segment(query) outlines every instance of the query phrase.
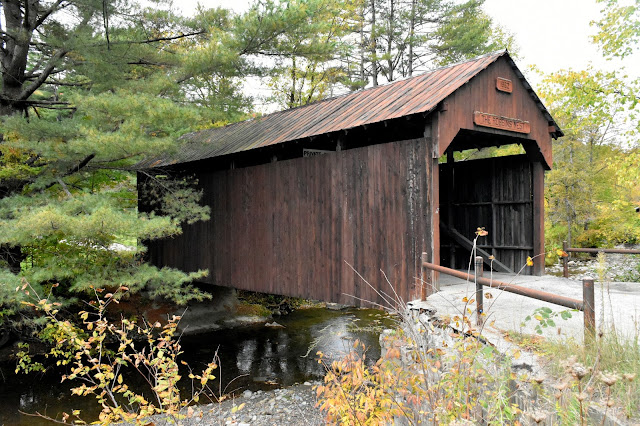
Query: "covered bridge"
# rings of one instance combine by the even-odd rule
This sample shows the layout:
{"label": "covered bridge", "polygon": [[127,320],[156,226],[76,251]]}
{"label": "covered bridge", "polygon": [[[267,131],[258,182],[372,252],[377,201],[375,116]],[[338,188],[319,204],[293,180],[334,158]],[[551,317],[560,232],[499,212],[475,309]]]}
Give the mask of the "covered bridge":
{"label": "covered bridge", "polygon": [[[189,270],[209,269],[208,283],[248,290],[357,305],[363,300],[380,302],[379,297],[354,271],[375,287],[390,294],[389,281],[404,301],[420,293],[420,257],[425,251],[433,263],[464,268],[469,260],[469,246],[478,227],[483,227],[490,233],[477,241],[482,251],[497,258],[494,268],[518,271],[528,257],[544,252],[543,215],[544,171],[552,166],[552,139],[563,134],[505,50],[410,78],[239,123],[185,135],[186,147],[170,158],[148,160],[141,165],[147,173],[185,173],[196,176],[212,213],[211,220],[185,226],[183,235],[151,243],[148,254],[153,264]],[[471,161],[456,161],[453,152],[513,144],[520,144],[524,154]],[[545,265],[538,261],[529,273],[541,274]],[[144,210],[146,194],[141,194],[140,206]]]}

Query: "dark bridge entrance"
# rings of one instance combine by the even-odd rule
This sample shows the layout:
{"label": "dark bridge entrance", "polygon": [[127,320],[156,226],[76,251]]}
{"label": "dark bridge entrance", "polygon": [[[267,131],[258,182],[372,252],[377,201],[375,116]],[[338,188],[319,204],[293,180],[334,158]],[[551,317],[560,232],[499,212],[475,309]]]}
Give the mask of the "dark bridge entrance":
{"label": "dark bridge entrance", "polygon": [[440,200],[441,224],[441,265],[456,269],[466,269],[469,265],[471,241],[477,228],[482,226],[489,232],[488,236],[479,238],[477,242],[478,249],[485,252],[484,257],[494,256],[499,263],[494,262],[493,269],[502,272],[516,272],[525,264],[528,256],[534,257],[534,192],[532,164],[526,155],[520,155],[442,164],[440,168],[441,183]]}

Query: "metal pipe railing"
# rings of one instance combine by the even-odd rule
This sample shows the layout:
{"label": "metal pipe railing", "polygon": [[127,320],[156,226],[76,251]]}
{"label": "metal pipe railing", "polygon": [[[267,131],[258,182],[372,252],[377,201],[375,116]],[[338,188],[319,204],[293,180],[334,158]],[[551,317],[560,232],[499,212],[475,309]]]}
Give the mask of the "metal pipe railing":
{"label": "metal pipe railing", "polygon": [[[567,241],[563,241],[563,251],[567,253],[588,253],[595,254],[599,253],[614,254],[640,254],[640,249],[617,249],[595,248],[576,248],[568,247]],[[568,257],[564,256],[563,259],[563,277],[567,279],[569,275],[568,268]]]}
{"label": "metal pipe railing", "polygon": [[[483,277],[483,258],[478,255],[475,259],[476,272],[475,275],[470,274],[445,267],[424,261],[422,263],[423,277],[430,275],[425,273],[425,269],[442,273],[476,283],[476,307],[478,324],[481,324],[481,316],[483,312],[483,305],[482,286],[485,286],[528,297],[576,310],[584,311],[585,337],[587,332],[593,334],[595,327],[594,281],[590,279],[588,280],[583,280],[583,300],[576,299],[504,282],[496,280],[488,279]],[[423,254],[423,261],[425,257]]]}

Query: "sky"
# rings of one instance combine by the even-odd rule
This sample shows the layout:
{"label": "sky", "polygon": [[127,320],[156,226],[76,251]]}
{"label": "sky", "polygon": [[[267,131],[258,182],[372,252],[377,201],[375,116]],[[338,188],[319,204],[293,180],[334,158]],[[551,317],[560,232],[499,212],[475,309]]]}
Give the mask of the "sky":
{"label": "sky", "polygon": [[[484,10],[498,24],[514,35],[519,49],[519,56],[515,61],[535,89],[539,79],[538,75],[527,71],[531,65],[535,65],[544,73],[550,73],[563,69],[572,68],[576,70],[583,69],[590,64],[599,69],[609,69],[621,65],[603,59],[598,47],[590,43],[590,37],[597,30],[590,26],[590,22],[599,18],[602,6],[594,0],[485,0]],[[215,7],[220,6],[233,9],[239,12],[247,9],[252,0],[199,0],[200,4],[206,7]],[[178,6],[186,13],[194,11],[198,0],[181,0]],[[638,60],[637,55],[635,59],[630,59],[624,64],[627,70],[635,74],[640,71],[640,63],[631,65],[630,60]]]}
{"label": "sky", "polygon": [[503,0],[485,0],[485,11],[499,24],[515,35],[521,56],[518,62],[528,65],[535,64],[546,73],[568,68],[583,69],[591,62],[605,65],[601,55],[596,46],[590,43],[590,35],[595,34],[595,29],[589,25],[590,21],[598,19],[601,6],[593,0],[543,0],[525,1]]}
{"label": "sky", "polygon": [[[593,20],[597,19],[602,5],[597,4],[595,0],[485,0],[484,9],[494,21],[515,35],[520,50],[519,67],[535,64],[543,71],[550,72],[567,68],[582,69],[591,61],[604,66],[609,66],[602,60],[598,49],[590,43],[589,38],[596,30],[588,24]],[[206,7],[220,6],[233,9],[239,12],[247,9],[251,0],[180,0],[176,5],[186,13],[193,11],[198,3]]]}

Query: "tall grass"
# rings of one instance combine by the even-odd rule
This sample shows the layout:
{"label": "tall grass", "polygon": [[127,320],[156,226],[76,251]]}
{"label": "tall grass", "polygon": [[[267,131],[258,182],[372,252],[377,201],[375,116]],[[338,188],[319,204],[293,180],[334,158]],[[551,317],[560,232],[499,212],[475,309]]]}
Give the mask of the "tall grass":
{"label": "tall grass", "polygon": [[512,340],[544,358],[545,371],[534,374],[514,374],[510,356],[485,343],[473,320],[472,299],[464,298],[459,314],[445,320],[412,307],[400,298],[388,281],[389,292],[374,289],[384,301],[385,308],[395,314],[397,321],[396,329],[382,334],[383,356],[370,368],[365,364],[361,344],[356,343],[352,352],[343,359],[325,363],[322,353],[318,353],[320,363],[324,363],[327,371],[323,385],[318,387],[319,405],[331,423],[348,424],[458,424],[466,422],[485,424],[604,424],[607,417],[627,418],[632,422],[640,420],[640,356],[639,335],[621,337],[613,327],[599,329],[598,334],[585,342],[570,340],[555,341],[542,338],[511,334]]}

